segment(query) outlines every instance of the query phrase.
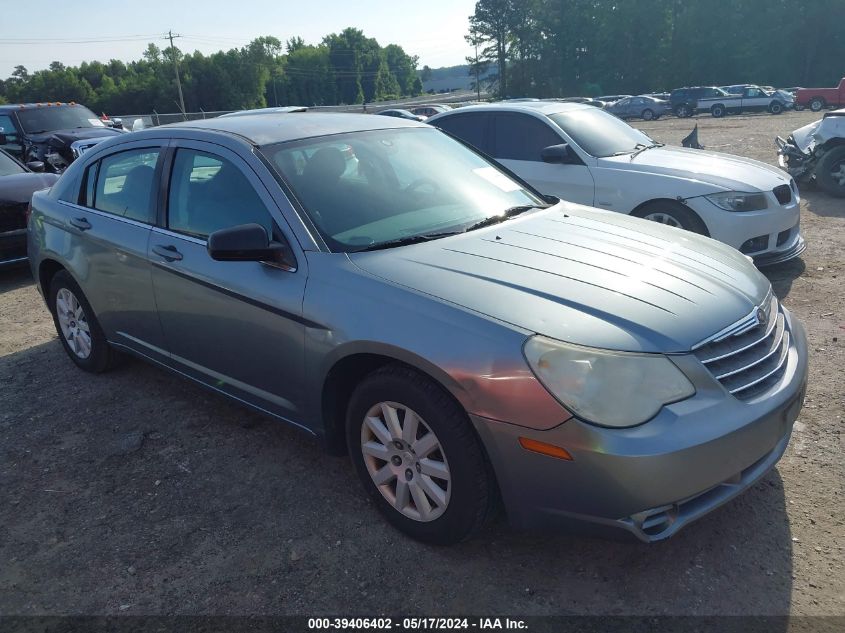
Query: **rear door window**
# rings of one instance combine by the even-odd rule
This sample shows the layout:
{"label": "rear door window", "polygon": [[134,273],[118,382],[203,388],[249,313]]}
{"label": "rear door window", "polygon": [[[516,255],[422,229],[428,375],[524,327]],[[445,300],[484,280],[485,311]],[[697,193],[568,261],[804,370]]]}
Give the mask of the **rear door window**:
{"label": "rear door window", "polygon": [[155,173],[160,154],[158,149],[144,148],[120,152],[106,157],[88,167],[82,198],[83,205],[111,214],[146,223],[153,223],[155,215]]}
{"label": "rear door window", "polygon": [[488,140],[487,127],[489,116],[485,113],[467,113],[446,117],[433,123],[435,126],[453,135],[481,151],[489,154],[491,149]]}

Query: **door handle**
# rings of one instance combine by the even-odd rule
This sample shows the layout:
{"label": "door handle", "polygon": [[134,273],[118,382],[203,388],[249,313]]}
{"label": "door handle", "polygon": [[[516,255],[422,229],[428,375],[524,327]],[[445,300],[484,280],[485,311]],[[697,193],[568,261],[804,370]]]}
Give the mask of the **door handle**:
{"label": "door handle", "polygon": [[71,218],[69,221],[71,225],[82,231],[90,230],[92,226],[86,218],[82,217],[78,217],[76,218]]}
{"label": "door handle", "polygon": [[155,245],[152,249],[153,252],[169,262],[178,261],[183,259],[182,254],[172,245]]}

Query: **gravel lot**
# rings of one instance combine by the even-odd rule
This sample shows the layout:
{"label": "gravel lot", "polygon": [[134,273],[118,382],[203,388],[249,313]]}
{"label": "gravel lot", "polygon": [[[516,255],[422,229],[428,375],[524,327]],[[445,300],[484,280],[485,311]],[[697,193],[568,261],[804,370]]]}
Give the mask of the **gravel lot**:
{"label": "gravel lot", "polygon": [[[96,378],[77,370],[64,353],[27,269],[0,273],[0,614],[404,614],[422,616],[456,614],[845,614],[845,560],[843,426],[845,411],[845,201],[810,190],[802,192],[802,224],[808,247],[803,259],[767,271],[780,298],[807,326],[811,351],[811,372],[807,400],[786,455],[777,468],[744,495],[662,543],[648,546],[560,534],[513,533],[502,519],[478,539],[447,549],[414,543],[387,526],[366,499],[347,459],[325,456],[317,444],[295,430],[239,408],[172,375],[137,361]],[[775,162],[772,139],[817,118],[813,113],[698,118],[701,142],[708,148]],[[638,125],[659,141],[679,144],[695,121],[668,119]]]}

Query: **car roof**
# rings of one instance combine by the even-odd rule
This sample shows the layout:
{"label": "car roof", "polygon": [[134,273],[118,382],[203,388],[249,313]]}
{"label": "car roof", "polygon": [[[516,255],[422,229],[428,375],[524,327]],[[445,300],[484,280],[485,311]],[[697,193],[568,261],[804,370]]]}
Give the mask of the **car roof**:
{"label": "car roof", "polygon": [[[288,114],[248,114],[232,117],[208,119],[171,124],[143,131],[153,134],[158,130],[204,130],[227,133],[239,136],[258,146],[313,137],[364,131],[410,127],[428,127],[424,124],[410,120],[361,114],[310,112],[303,112],[292,116]],[[133,134],[141,134],[144,132],[133,132]]]}
{"label": "car roof", "polygon": [[221,117],[241,116],[249,114],[262,114],[285,113],[292,113],[305,112],[308,108],[304,106],[280,106],[278,107],[270,107],[235,111],[221,115]]}
{"label": "car roof", "polygon": [[71,102],[42,102],[38,103],[26,103],[4,104],[0,105],[0,111],[5,113],[14,111],[18,111],[32,109],[60,108],[65,107],[87,107],[82,104]]}
{"label": "car roof", "polygon": [[543,101],[535,102],[505,102],[468,106],[438,114],[428,119],[427,122],[431,123],[446,117],[458,116],[470,112],[509,112],[526,113],[535,116],[546,116],[559,113],[580,110],[595,110],[596,108],[587,104],[568,102]]}

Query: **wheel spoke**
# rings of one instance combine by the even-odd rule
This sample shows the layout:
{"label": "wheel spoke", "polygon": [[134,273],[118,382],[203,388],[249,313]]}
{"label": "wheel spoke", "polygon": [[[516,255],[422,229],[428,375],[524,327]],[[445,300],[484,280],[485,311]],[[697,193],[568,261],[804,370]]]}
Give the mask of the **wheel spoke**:
{"label": "wheel spoke", "polygon": [[396,491],[394,505],[395,508],[401,512],[404,511],[409,502],[410,494],[410,486],[407,482],[397,477]]}
{"label": "wheel spoke", "polygon": [[385,465],[374,473],[372,475],[373,480],[376,484],[380,486],[385,484],[389,482],[396,477],[396,476],[390,468],[389,465]]}
{"label": "wheel spoke", "polygon": [[417,510],[421,519],[426,520],[430,517],[432,509],[431,504],[420,486],[415,480],[409,483],[410,492]]}
{"label": "wheel spoke", "polygon": [[381,409],[383,418],[392,438],[398,439],[402,437],[402,429],[398,417],[397,409],[385,403],[381,403]]}
{"label": "wheel spoke", "polygon": [[421,438],[412,443],[412,447],[418,459],[421,459],[428,456],[432,451],[439,447],[439,443],[435,435],[431,431]]}
{"label": "wheel spoke", "polygon": [[406,408],[403,422],[401,438],[408,444],[412,444],[415,442],[419,423],[419,419],[415,413],[409,409]]}
{"label": "wheel spoke", "polygon": [[362,450],[364,454],[369,455],[385,462],[389,460],[390,456],[388,448],[384,445],[378,442],[370,441],[362,445]]}
{"label": "wheel spoke", "polygon": [[382,421],[375,417],[367,417],[365,421],[367,426],[370,430],[382,444],[386,445],[391,442],[391,437],[389,432]]}
{"label": "wheel spoke", "polygon": [[450,474],[448,468],[444,462],[426,458],[419,461],[422,474],[448,481],[450,480]]}
{"label": "wheel spoke", "polygon": [[428,497],[436,503],[438,507],[442,507],[446,505],[446,491],[439,487],[431,478],[425,475],[419,477],[419,487],[425,492]]}

